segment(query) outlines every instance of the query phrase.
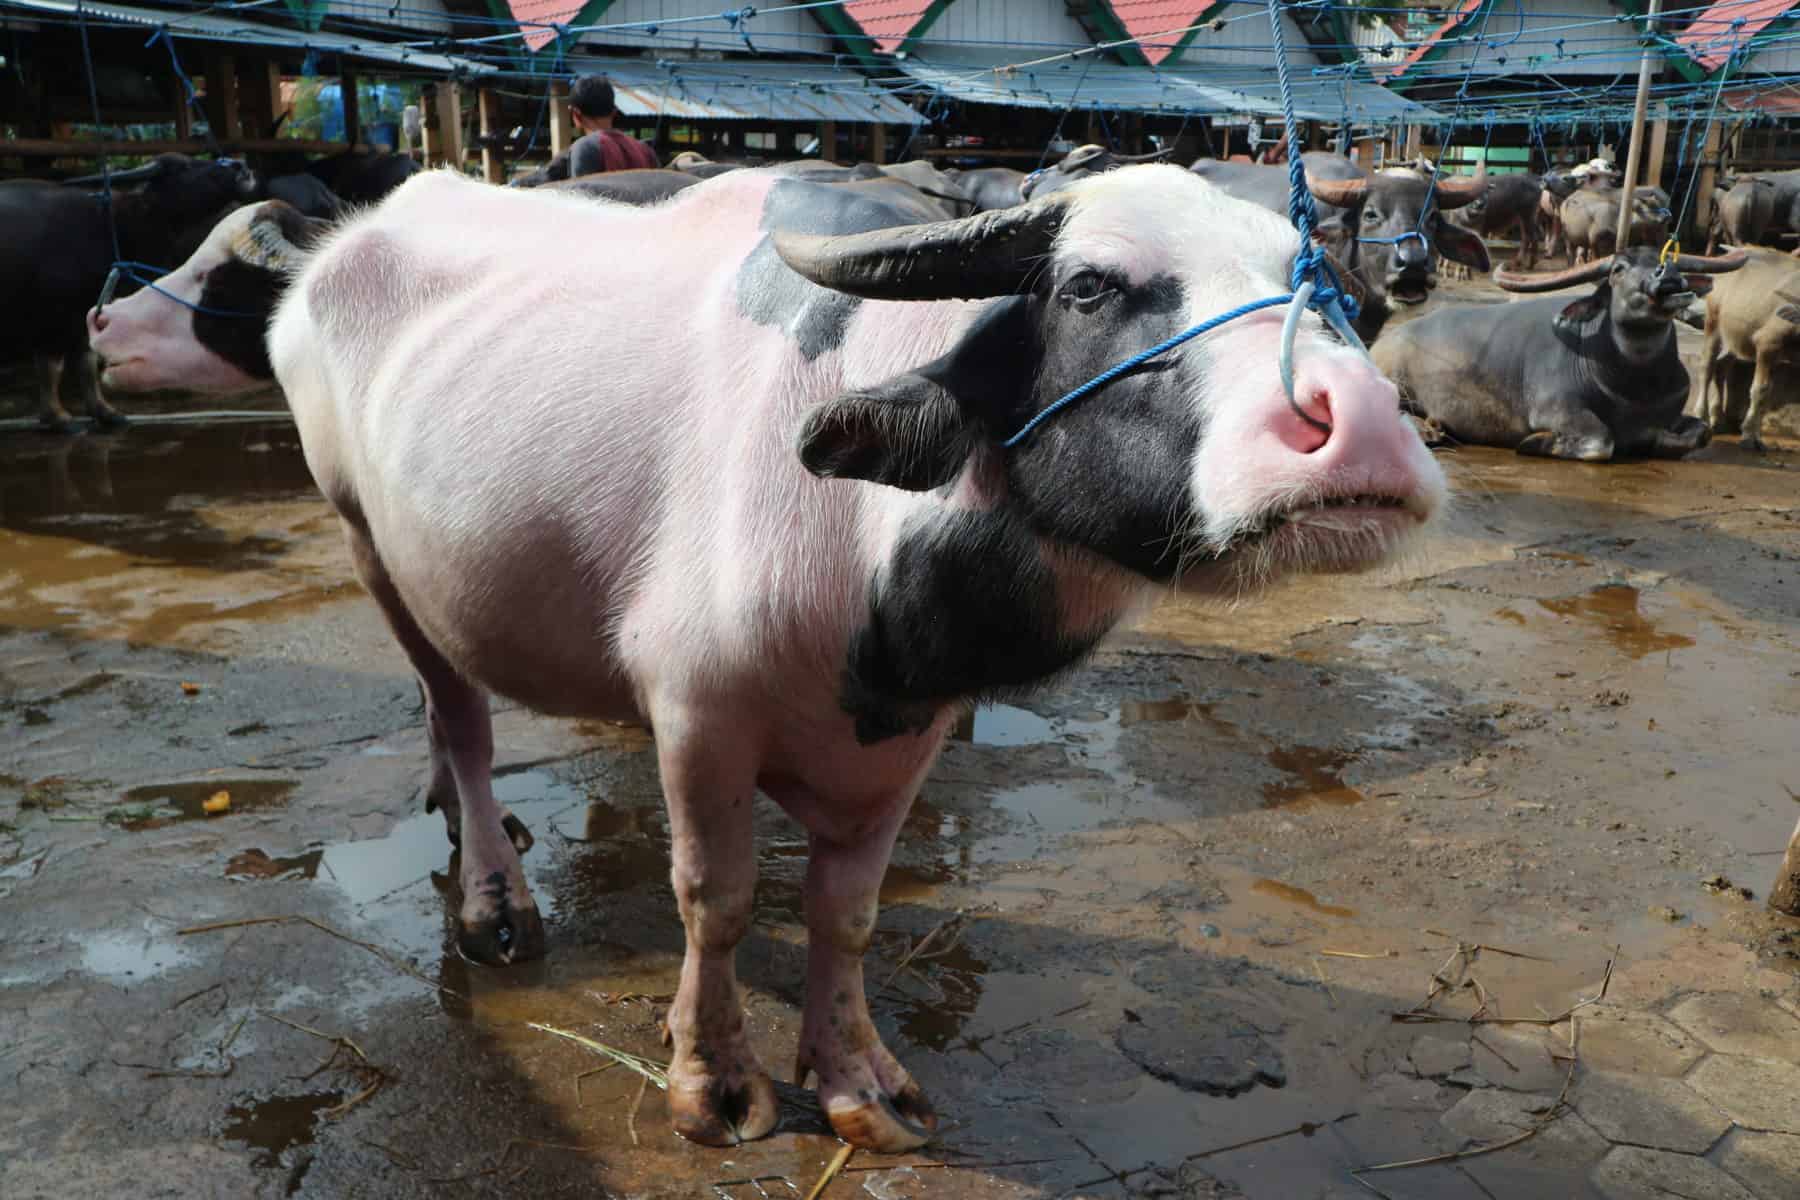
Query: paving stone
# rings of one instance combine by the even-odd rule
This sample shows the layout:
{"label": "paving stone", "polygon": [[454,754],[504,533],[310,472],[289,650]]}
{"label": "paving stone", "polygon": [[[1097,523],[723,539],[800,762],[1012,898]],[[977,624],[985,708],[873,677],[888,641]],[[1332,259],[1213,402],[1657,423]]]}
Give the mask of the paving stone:
{"label": "paving stone", "polygon": [[1715,1158],[1723,1169],[1766,1200],[1789,1200],[1800,1195],[1800,1136],[1735,1129],[1728,1136]]}
{"label": "paving stone", "polygon": [[1652,1013],[1606,1007],[1581,1016],[1579,1050],[1582,1065],[1596,1069],[1680,1078],[1708,1051],[1705,1045],[1687,1031]]}
{"label": "paving stone", "polygon": [[1731,1122],[1726,1113],[1679,1080],[1597,1071],[1583,1077],[1575,1089],[1572,1102],[1585,1120],[1610,1141],[1694,1154],[1704,1153],[1724,1135]]}
{"label": "paving stone", "polygon": [[1608,1200],[1670,1200],[1673,1196],[1696,1200],[1760,1200],[1756,1196],[1718,1167],[1702,1158],[1632,1146],[1615,1146],[1592,1172],[1592,1182]]}
{"label": "paving stone", "polygon": [[1521,1092],[1560,1091],[1566,1079],[1568,1066],[1550,1058],[1551,1045],[1566,1051],[1566,1044],[1541,1029],[1519,1030],[1490,1026],[1480,1031],[1479,1040],[1473,1043],[1473,1067],[1493,1086]]}
{"label": "paving stone", "polygon": [[1800,1020],[1771,1001],[1760,996],[1742,993],[1715,993],[1696,996],[1680,1004],[1670,1014],[1671,1020],[1691,1032],[1712,1048],[1722,1053],[1785,1061],[1791,1063],[1800,1062]]}
{"label": "paving stone", "polygon": [[1740,1125],[1756,1130],[1800,1134],[1800,1065],[1738,1056],[1712,1055],[1702,1062],[1686,1079],[1693,1089],[1709,1099]]}
{"label": "paving stone", "polygon": [[[1489,1144],[1513,1138],[1541,1122],[1556,1100],[1555,1093],[1521,1093],[1495,1089],[1472,1091],[1441,1118],[1442,1124],[1472,1144]],[[1578,1175],[1605,1153],[1608,1147],[1607,1141],[1569,1110],[1544,1126],[1534,1137],[1501,1153],[1515,1163],[1530,1163],[1539,1169],[1552,1168]]]}
{"label": "paving stone", "polygon": [[1375,1078],[1359,1103],[1358,1108],[1396,1111],[1442,1113],[1454,1103],[1460,1094],[1431,1080],[1390,1072]]}
{"label": "paving stone", "polygon": [[1409,1059],[1414,1073],[1425,1078],[1442,1078],[1471,1064],[1471,1047],[1466,1037],[1452,1037],[1434,1034],[1423,1034],[1416,1039],[1409,1053]]}

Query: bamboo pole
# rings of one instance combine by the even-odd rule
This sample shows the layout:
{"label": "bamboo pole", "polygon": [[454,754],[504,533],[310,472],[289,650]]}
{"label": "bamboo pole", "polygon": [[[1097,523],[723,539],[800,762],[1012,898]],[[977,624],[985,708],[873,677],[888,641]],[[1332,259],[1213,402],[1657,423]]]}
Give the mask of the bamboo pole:
{"label": "bamboo pole", "polygon": [[483,176],[488,183],[498,184],[504,182],[504,169],[500,149],[491,143],[499,135],[501,125],[498,93],[489,88],[481,88],[478,93],[479,129],[481,136],[481,156]]}
{"label": "bamboo pole", "polygon": [[569,105],[569,87],[566,82],[558,81],[550,85],[550,145],[552,156],[557,157],[568,151],[575,140]]}
{"label": "bamboo pole", "polygon": [[1667,138],[1669,127],[1666,104],[1659,106],[1658,115],[1652,127],[1649,149],[1649,158],[1645,174],[1645,185],[1661,186],[1665,162]]}
{"label": "bamboo pole", "polygon": [[[1634,206],[1632,202],[1637,184],[1639,165],[1643,158],[1644,136],[1649,91],[1653,74],[1653,60],[1657,51],[1655,45],[1647,40],[1641,58],[1630,144],[1622,189],[1615,243],[1618,250],[1622,251],[1629,245],[1628,238]],[[1646,39],[1654,31],[1661,7],[1661,0],[1651,0],[1645,21]]]}

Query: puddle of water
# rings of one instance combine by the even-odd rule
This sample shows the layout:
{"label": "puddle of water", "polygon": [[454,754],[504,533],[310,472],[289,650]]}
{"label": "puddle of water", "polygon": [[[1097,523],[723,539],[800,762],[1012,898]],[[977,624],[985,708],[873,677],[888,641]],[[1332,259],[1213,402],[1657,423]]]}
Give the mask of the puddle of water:
{"label": "puddle of water", "polygon": [[898,1026],[902,1035],[921,1047],[940,1052],[954,1041],[981,1004],[989,964],[960,941],[943,954],[915,960],[911,971],[887,990],[905,996],[895,1007],[900,1016]]}
{"label": "puddle of water", "polygon": [[1291,778],[1285,781],[1264,784],[1263,791],[1265,807],[1279,807],[1308,804],[1347,806],[1361,803],[1365,798],[1361,792],[1344,784],[1340,772],[1357,759],[1355,753],[1304,746],[1272,749],[1267,756],[1267,762]]}
{"label": "puddle of water", "polygon": [[292,781],[260,779],[210,779],[205,780],[146,785],[130,789],[123,794],[121,807],[114,810],[111,819],[122,828],[133,832],[159,828],[181,820],[208,818],[203,806],[218,793],[227,792],[230,798],[229,810],[219,816],[278,807],[284,803],[297,785]]}
{"label": "puddle of water", "polygon": [[[348,1093],[323,1091],[286,1096],[275,1096],[231,1106],[227,1111],[227,1122],[221,1136],[256,1150],[251,1165],[261,1168],[278,1168],[282,1166],[280,1156],[291,1147],[312,1144],[322,1113],[344,1102]],[[298,1190],[299,1177],[289,1180],[287,1193],[291,1195]]]}
{"label": "puddle of water", "polygon": [[260,849],[251,849],[239,853],[229,860],[224,873],[227,878],[269,880],[292,876],[309,880],[315,878],[324,854],[323,848],[299,855],[287,857],[273,857]]}
{"label": "puddle of water", "polygon": [[136,932],[96,932],[80,937],[81,969],[89,974],[123,984],[142,982],[192,961],[193,953],[185,944],[140,931]]}
{"label": "puddle of water", "polygon": [[1322,915],[1343,918],[1350,918],[1356,915],[1354,909],[1322,903],[1309,891],[1273,879],[1261,878],[1252,883],[1252,890],[1307,909]]}
{"label": "puddle of water", "polygon": [[1540,606],[1551,613],[1597,625],[1615,649],[1633,659],[1642,658],[1652,653],[1693,646],[1695,641],[1687,636],[1660,631],[1653,622],[1640,612],[1638,588],[1610,583],[1575,597],[1537,600]]}
{"label": "puddle of water", "polygon": [[1030,784],[996,793],[990,800],[995,811],[1005,815],[1012,827],[1003,833],[977,840],[973,856],[980,861],[1009,862],[1037,857],[1046,840],[1099,829],[1120,822],[1180,820],[1193,815],[1193,809],[1158,798],[1147,785],[1098,787],[1072,782]]}
{"label": "puddle of water", "polygon": [[975,744],[990,746],[1018,746],[1040,744],[1058,740],[1061,735],[1058,723],[1025,709],[1007,705],[994,705],[975,710],[970,740]]}

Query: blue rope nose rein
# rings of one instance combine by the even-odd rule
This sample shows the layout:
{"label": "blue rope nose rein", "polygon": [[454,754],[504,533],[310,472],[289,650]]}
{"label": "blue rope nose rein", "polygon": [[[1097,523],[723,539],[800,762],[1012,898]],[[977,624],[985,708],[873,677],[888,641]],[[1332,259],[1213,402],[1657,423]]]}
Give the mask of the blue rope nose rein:
{"label": "blue rope nose rein", "polygon": [[[1290,293],[1247,303],[1191,327],[1124,360],[1067,393],[1039,411],[1001,445],[1006,449],[1015,448],[1055,415],[1145,363],[1239,317],[1262,310],[1286,305],[1277,367],[1289,406],[1307,425],[1329,434],[1331,426],[1306,412],[1295,399],[1293,348],[1301,317],[1308,308],[1316,309],[1345,342],[1366,356],[1368,351],[1350,324],[1357,312],[1356,300],[1344,290],[1323,246],[1314,241],[1317,215],[1313,197],[1307,186],[1280,16],[1291,0],[1267,0],[1287,139],[1290,182],[1289,217],[1301,236],[1302,248],[1293,265]],[[1425,239],[1421,233],[1411,232],[1399,236]]]}

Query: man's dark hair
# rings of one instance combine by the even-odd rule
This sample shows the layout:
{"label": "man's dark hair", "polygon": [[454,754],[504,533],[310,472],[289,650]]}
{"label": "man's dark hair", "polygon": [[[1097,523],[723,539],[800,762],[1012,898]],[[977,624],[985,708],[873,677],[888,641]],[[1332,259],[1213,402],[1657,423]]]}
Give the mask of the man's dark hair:
{"label": "man's dark hair", "polygon": [[579,78],[572,87],[569,99],[570,106],[588,117],[599,118],[615,114],[614,88],[604,76],[588,75]]}

